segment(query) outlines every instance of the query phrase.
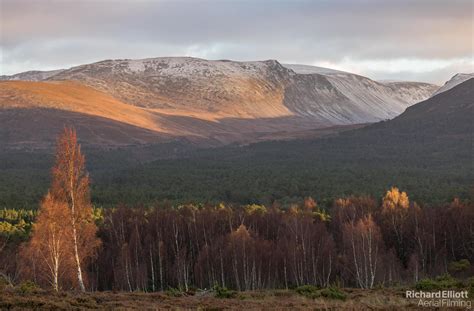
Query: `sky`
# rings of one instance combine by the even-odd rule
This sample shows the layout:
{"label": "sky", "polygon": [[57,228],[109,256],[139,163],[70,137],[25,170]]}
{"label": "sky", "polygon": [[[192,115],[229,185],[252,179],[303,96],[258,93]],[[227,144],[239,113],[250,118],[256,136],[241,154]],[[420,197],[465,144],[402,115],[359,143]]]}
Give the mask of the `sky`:
{"label": "sky", "polygon": [[355,0],[351,1],[329,0],[314,1],[296,0],[170,0],[164,1],[86,0],[82,1],[56,0],[0,0],[0,41],[1,47],[0,74],[12,74],[29,70],[47,70],[63,68],[108,59],[143,58],[169,56],[190,56],[208,59],[255,60],[276,59],[282,63],[293,63],[320,66],[357,73],[378,80],[403,80],[432,82],[440,85],[457,73],[474,72],[474,9],[472,0],[372,0]]}

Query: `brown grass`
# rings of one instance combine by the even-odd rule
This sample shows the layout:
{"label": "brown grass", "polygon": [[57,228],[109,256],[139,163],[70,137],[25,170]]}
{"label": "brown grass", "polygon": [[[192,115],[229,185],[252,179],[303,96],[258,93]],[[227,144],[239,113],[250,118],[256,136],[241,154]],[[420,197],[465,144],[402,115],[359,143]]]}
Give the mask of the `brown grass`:
{"label": "brown grass", "polygon": [[244,292],[238,294],[237,298],[227,299],[215,298],[212,293],[200,295],[177,297],[172,297],[164,293],[97,292],[83,294],[71,292],[62,292],[58,293],[43,291],[25,294],[19,293],[11,289],[0,292],[0,309],[20,310],[25,309],[86,310],[94,309],[117,310],[160,310],[164,309],[183,310],[296,310],[415,310],[422,309],[417,306],[417,302],[404,298],[404,291],[393,289],[362,290],[358,289],[345,289],[349,297],[344,301],[322,298],[312,299],[301,296],[292,291],[286,290],[275,290]]}
{"label": "brown grass", "polygon": [[88,115],[101,117],[155,131],[166,132],[156,121],[156,115],[145,110],[122,102],[106,94],[76,82],[69,81],[53,82],[8,81],[0,82],[0,108],[49,108],[81,113]]}

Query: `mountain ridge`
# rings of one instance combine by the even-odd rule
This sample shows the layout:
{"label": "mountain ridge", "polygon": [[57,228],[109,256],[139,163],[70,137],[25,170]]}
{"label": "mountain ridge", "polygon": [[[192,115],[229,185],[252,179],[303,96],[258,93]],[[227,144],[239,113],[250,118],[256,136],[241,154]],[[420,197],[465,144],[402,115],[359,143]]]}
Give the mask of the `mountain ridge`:
{"label": "mountain ridge", "polygon": [[[209,60],[187,57],[169,57],[134,60],[106,60],[51,72],[32,72],[11,76],[12,80],[29,79],[34,81],[28,83],[20,81],[1,81],[0,86],[3,90],[0,107],[12,109],[18,108],[18,101],[24,105],[20,108],[57,108],[61,110],[95,116],[138,127],[167,136],[196,138],[212,140],[222,144],[237,142],[246,143],[272,137],[291,137],[293,133],[310,133],[314,130],[331,127],[350,126],[374,122],[395,117],[415,102],[429,97],[437,87],[429,84],[408,82],[402,83],[382,83],[354,74],[318,68],[319,73],[300,73],[273,60],[246,62],[239,62],[227,60]],[[81,94],[82,101],[76,97],[77,93]],[[11,79],[3,76],[3,80]]]}
{"label": "mountain ridge", "polygon": [[[128,103],[149,108],[174,108],[192,104],[199,109],[223,111],[234,117],[268,117],[295,114],[306,117],[315,117],[321,111],[330,110],[327,114],[322,113],[318,121],[341,124],[371,122],[394,117],[402,112],[405,108],[421,99],[429,97],[436,87],[423,91],[425,94],[414,99],[399,96],[394,92],[393,88],[361,76],[347,73],[343,75],[320,75],[318,79],[310,79],[318,73],[302,75],[274,60],[250,62],[240,62],[224,60],[212,61],[188,57],[171,57],[169,58],[153,58],[138,60],[109,60],[74,67],[47,79],[77,80],[108,93]],[[296,100],[285,94],[286,90],[300,86],[301,80],[311,80],[304,90],[298,89],[300,93],[309,90],[307,98],[303,101],[301,97]],[[349,109],[354,108],[355,112],[352,116],[331,103],[341,102]],[[237,103],[252,103],[252,105],[243,105],[236,109],[232,109]],[[189,92],[176,93],[176,89],[185,89]],[[359,83],[356,88],[347,87],[354,83]],[[361,94],[361,90],[367,91],[367,95]],[[315,85],[315,80],[321,83]],[[294,112],[295,105],[299,106]]]}

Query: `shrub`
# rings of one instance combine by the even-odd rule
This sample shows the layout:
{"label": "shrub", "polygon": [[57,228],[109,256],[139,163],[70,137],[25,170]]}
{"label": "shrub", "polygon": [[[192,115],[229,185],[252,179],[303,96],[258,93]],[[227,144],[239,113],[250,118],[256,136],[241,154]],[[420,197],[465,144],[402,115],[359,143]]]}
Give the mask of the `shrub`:
{"label": "shrub", "polygon": [[454,288],[462,288],[463,284],[459,281],[452,277],[448,274],[444,274],[446,275],[439,276],[434,279],[427,278],[420,281],[416,283],[415,288],[419,290],[436,290]]}
{"label": "shrub", "polygon": [[31,293],[35,292],[39,290],[39,288],[34,282],[30,281],[24,281],[18,286],[17,291],[24,294]]}
{"label": "shrub", "polygon": [[421,280],[416,283],[415,288],[418,290],[432,290],[436,288],[437,286],[436,282],[432,279],[427,278]]}
{"label": "shrub", "polygon": [[296,288],[295,291],[299,294],[304,296],[308,298],[314,299],[320,297],[321,295],[321,293],[318,288],[312,285],[304,285]]}
{"label": "shrub", "polygon": [[343,291],[336,287],[327,287],[329,288],[325,288],[320,291],[321,295],[326,298],[333,299],[341,300],[345,300],[347,296]]}
{"label": "shrub", "polygon": [[474,296],[474,277],[471,277],[466,280],[466,284],[465,284],[469,291],[470,295],[470,297]]}
{"label": "shrub", "polygon": [[184,296],[184,293],[180,289],[171,287],[165,292],[167,296],[174,297],[180,297]]}
{"label": "shrub", "polygon": [[304,296],[308,298],[315,299],[321,297],[332,299],[345,300],[347,296],[342,290],[335,286],[331,286],[326,288],[320,289],[312,285],[304,285],[296,288],[295,291],[299,294]]}
{"label": "shrub", "polygon": [[452,272],[460,272],[465,271],[469,269],[471,265],[468,259],[462,259],[458,261],[454,261],[449,264],[449,270]]}
{"label": "shrub", "polygon": [[216,285],[213,288],[214,293],[215,291],[215,297],[220,298],[234,298],[237,296],[237,292],[232,290],[228,290],[226,287],[222,287],[218,285]]}
{"label": "shrub", "polygon": [[474,277],[471,277],[467,279],[466,282],[466,287],[474,288]]}

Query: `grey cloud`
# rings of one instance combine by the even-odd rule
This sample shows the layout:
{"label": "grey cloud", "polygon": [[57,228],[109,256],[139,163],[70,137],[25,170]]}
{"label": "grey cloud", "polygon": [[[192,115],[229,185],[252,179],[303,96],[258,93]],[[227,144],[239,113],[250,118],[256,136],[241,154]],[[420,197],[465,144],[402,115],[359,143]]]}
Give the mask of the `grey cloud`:
{"label": "grey cloud", "polygon": [[401,76],[405,81],[423,81],[432,83],[437,84],[441,86],[448,80],[456,73],[469,73],[474,72],[473,62],[470,63],[465,60],[458,60],[445,67],[434,70],[429,70],[422,72],[403,71],[395,72],[385,72],[382,70],[368,70],[362,73],[371,77],[376,80],[400,80]]}
{"label": "grey cloud", "polygon": [[[275,58],[283,62],[304,63],[326,62],[337,63],[348,57],[357,60],[414,58],[412,59],[455,59],[472,57],[473,24],[471,1],[428,1],[293,1],[287,0],[267,1],[233,0],[183,1],[117,1],[101,0],[69,1],[1,0],[1,43],[3,55],[2,72],[9,73],[17,69],[27,70],[40,68],[23,68],[21,64],[36,64],[43,67],[61,67],[109,58],[127,58],[181,55],[185,54],[215,59],[253,60]],[[401,78],[406,77],[409,73],[401,73]]]}

